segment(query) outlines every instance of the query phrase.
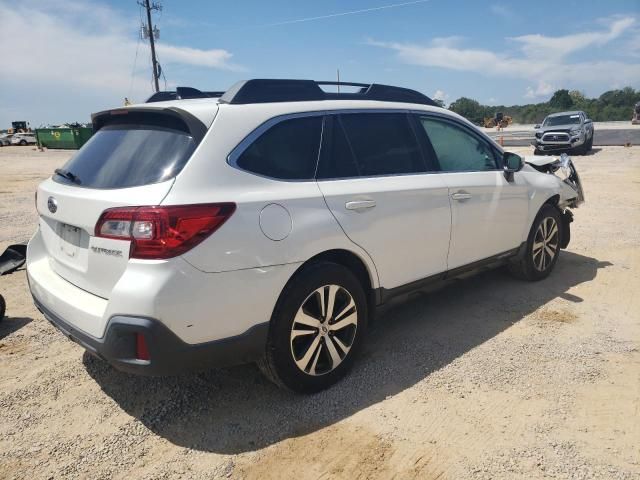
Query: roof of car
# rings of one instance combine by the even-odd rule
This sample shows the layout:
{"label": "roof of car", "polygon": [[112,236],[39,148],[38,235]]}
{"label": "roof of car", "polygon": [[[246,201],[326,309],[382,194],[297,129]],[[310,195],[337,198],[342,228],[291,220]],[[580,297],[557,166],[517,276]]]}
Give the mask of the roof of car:
{"label": "roof of car", "polygon": [[245,111],[249,117],[255,116],[260,117],[267,116],[272,117],[289,114],[320,111],[357,110],[413,110],[441,112],[458,117],[454,112],[438,107],[420,104],[371,100],[356,100],[348,99],[280,102],[264,103],[230,104],[219,102],[219,98],[202,98],[198,99],[176,100],[132,105],[115,110],[132,109],[141,109],[145,110],[156,109],[177,109],[185,111],[199,119],[208,127],[212,122],[218,109],[229,109],[235,111]]}
{"label": "roof of car", "polygon": [[153,103],[161,101],[206,98],[219,98],[220,103],[239,104],[268,103],[340,99],[341,100],[372,100],[411,103],[439,106],[437,102],[420,92],[409,88],[375,83],[363,83],[332,81],[321,81],[302,79],[286,79],[261,78],[239,81],[225,91],[201,91],[192,87],[176,87],[176,91],[159,91],[153,94],[145,103]]}
{"label": "roof of car", "polygon": [[558,112],[554,113],[548,115],[548,117],[552,117],[568,115],[584,114],[584,112],[582,111],[566,111],[562,112]]}
{"label": "roof of car", "polygon": [[[231,109],[236,112],[247,111],[251,120],[256,120],[294,113],[362,109],[433,110],[444,111],[435,101],[422,93],[408,88],[381,84],[287,79],[253,79],[237,82],[224,92],[203,91],[190,87],[176,87],[176,91],[163,91],[154,93],[144,104],[137,104],[95,113],[92,117],[94,129],[98,128],[112,117],[135,111],[140,112],[158,110],[164,110],[173,115],[178,115],[187,121],[194,116],[206,129],[210,126],[220,108]],[[333,87],[336,91],[329,91]]]}

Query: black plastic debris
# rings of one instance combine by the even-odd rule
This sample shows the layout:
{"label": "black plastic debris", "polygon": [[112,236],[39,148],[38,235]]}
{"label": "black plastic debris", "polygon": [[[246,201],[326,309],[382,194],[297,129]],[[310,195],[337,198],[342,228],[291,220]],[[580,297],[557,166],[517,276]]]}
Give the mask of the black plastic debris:
{"label": "black plastic debris", "polygon": [[10,245],[0,256],[0,275],[10,274],[22,266],[26,260],[26,252],[27,244],[17,244],[15,245]]}

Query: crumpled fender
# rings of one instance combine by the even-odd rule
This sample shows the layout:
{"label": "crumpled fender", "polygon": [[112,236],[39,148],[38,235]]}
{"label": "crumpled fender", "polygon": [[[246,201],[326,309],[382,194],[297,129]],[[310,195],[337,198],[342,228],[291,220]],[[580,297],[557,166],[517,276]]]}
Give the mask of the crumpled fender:
{"label": "crumpled fender", "polygon": [[565,152],[559,156],[525,156],[524,161],[538,170],[544,172],[555,175],[562,183],[562,200],[566,200],[566,205],[575,208],[584,202],[584,193],[579,176],[574,164],[569,156]]}
{"label": "crumpled fender", "polygon": [[534,166],[541,167],[547,165],[553,164],[560,161],[560,156],[524,156],[524,161],[529,164]]}

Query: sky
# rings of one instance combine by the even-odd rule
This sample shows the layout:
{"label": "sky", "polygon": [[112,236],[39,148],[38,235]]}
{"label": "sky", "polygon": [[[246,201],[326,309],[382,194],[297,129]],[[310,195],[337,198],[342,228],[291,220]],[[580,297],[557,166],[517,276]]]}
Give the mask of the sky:
{"label": "sky", "polygon": [[[190,86],[204,90],[225,90],[238,80],[253,78],[301,78],[333,81],[339,68],[342,81],[389,84],[412,88],[449,103],[464,95],[485,104],[504,105],[545,102],[558,88],[577,89],[592,97],[614,88],[630,86],[640,90],[640,0],[489,1],[437,0],[315,0],[224,1],[218,0],[162,0],[163,11],[154,13],[154,22],[159,29],[158,54],[164,75],[160,89]],[[13,120],[28,120],[32,126],[90,120],[90,113],[122,105],[124,97],[142,103],[152,92],[150,49],[147,41],[138,39],[142,12],[135,0],[90,1],[86,0],[0,0],[0,128],[7,128]]]}

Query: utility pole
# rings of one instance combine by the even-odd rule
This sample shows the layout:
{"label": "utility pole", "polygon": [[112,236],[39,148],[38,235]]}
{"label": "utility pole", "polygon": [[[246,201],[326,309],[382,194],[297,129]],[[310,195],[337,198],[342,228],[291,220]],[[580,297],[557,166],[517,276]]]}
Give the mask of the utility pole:
{"label": "utility pole", "polygon": [[144,0],[142,1],[138,1],[138,4],[146,9],[147,19],[147,25],[142,25],[142,30],[141,34],[143,39],[148,37],[150,42],[152,61],[152,67],[155,92],[159,91],[160,64],[157,61],[155,49],[155,39],[159,38],[159,31],[152,23],[151,10],[162,11],[162,5],[157,2],[150,2],[150,0]]}

